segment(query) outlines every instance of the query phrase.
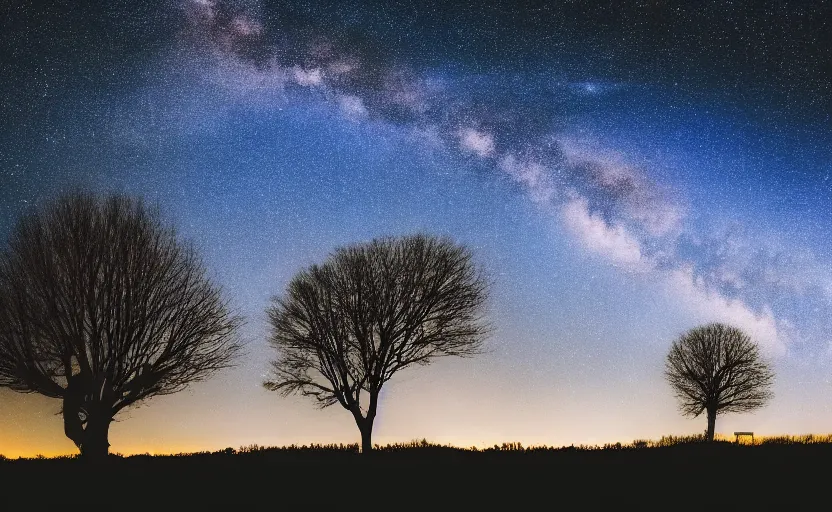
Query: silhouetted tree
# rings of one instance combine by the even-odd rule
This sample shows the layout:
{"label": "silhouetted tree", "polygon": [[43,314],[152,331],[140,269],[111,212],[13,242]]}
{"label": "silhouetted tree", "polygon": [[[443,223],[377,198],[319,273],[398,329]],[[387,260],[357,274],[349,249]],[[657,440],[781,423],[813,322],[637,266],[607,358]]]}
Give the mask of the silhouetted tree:
{"label": "silhouetted tree", "polygon": [[703,411],[707,413],[708,422],[706,437],[708,441],[713,441],[716,417],[719,412],[747,412],[763,406],[772,396],[770,389],[774,376],[768,364],[761,358],[757,345],[740,329],[720,323],[713,323],[691,329],[674,342],[667,357],[665,375],[680,402],[682,414],[698,417]]}
{"label": "silhouetted tree", "polygon": [[34,392],[61,400],[65,432],[86,459],[102,460],[108,453],[108,429],[116,413],[150,396],[172,394],[230,364],[239,347],[235,333],[240,319],[231,315],[218,287],[207,278],[203,264],[191,247],[178,241],[173,229],[164,225],[156,212],[146,208],[142,201],[119,195],[102,198],[82,193],[65,194],[46,207],[21,217],[0,260],[0,385],[21,392]]}
{"label": "silhouetted tree", "polygon": [[478,353],[488,329],[481,316],[487,296],[487,284],[481,272],[474,267],[470,250],[444,238],[414,235],[409,237],[376,239],[367,244],[339,248],[321,265],[313,265],[292,278],[284,297],[275,297],[267,312],[271,326],[270,345],[280,353],[272,363],[273,380],[263,383],[267,389],[281,391],[284,396],[295,392],[315,398],[322,408],[337,403],[352,413],[361,434],[363,453],[372,451],[371,435],[381,388],[398,371],[413,365],[426,365],[438,356],[468,356]]}

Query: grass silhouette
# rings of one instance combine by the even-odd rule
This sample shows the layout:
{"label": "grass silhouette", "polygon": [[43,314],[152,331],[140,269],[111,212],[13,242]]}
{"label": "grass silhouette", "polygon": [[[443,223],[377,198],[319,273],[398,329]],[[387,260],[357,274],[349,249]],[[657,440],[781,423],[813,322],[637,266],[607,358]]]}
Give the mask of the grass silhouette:
{"label": "grass silhouette", "polygon": [[[799,500],[825,490],[825,471],[819,471],[832,456],[832,435],[804,435],[756,436],[753,444],[720,436],[712,443],[704,442],[704,436],[666,436],[659,439],[597,445],[530,446],[509,442],[484,448],[463,448],[420,440],[376,446],[370,457],[360,453],[358,444],[318,444],[271,447],[251,445],[212,451],[158,455],[112,455],[104,466],[91,465],[76,456],[17,458],[0,457],[0,496],[7,500],[16,496],[38,496],[37,503],[62,502],[82,489],[99,489],[83,497],[86,502],[119,503],[140,489],[152,494],[136,497],[167,496],[188,502],[273,504],[294,503],[318,506],[329,503],[346,506],[357,496],[386,503],[429,503],[441,509],[448,504],[494,507],[499,502],[514,508],[546,498],[557,504],[569,498],[572,508],[593,509],[602,506],[631,504],[642,508],[682,509],[700,502],[702,490],[716,485],[722,492],[717,509],[763,505],[770,508],[780,500]],[[687,495],[692,496],[679,503],[671,502]]]}
{"label": "grass silhouette", "polygon": [[[448,444],[431,443],[425,439],[383,445],[375,444],[374,451],[379,454],[399,454],[414,455],[437,454],[464,454],[468,455],[501,453],[528,454],[578,452],[615,452],[698,445],[704,449],[728,446],[770,446],[797,445],[828,446],[832,449],[832,434],[821,434],[756,436],[753,440],[741,437],[738,441],[732,436],[717,433],[713,443],[707,443],[704,435],[664,436],[657,440],[638,439],[628,443],[608,443],[601,445],[589,445],[585,444],[564,446],[535,445],[525,446],[518,442],[508,442],[486,447],[460,447]],[[110,460],[179,459],[193,457],[197,458],[231,456],[288,456],[307,455],[311,457],[346,456],[360,456],[359,443],[313,444],[277,446],[245,445],[238,448],[229,447],[214,451],[185,452],[166,454],[135,454],[126,456],[116,452],[110,454]],[[0,453],[0,463],[9,463],[29,461],[55,461],[80,460],[79,454],[48,457],[39,454],[32,457],[9,458]]]}

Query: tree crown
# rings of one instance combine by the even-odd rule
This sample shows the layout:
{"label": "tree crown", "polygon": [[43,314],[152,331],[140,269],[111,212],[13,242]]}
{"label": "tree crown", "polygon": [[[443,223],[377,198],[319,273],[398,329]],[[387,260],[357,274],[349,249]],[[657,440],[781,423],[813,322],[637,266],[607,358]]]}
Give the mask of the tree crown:
{"label": "tree crown", "polygon": [[203,264],[191,246],[179,241],[173,228],[163,224],[157,211],[147,208],[141,200],[119,195],[102,198],[87,193],[75,193],[62,196],[46,207],[22,217],[0,258],[0,385],[21,392],[37,392],[51,397],[66,398],[70,384],[84,393],[83,403],[108,403],[114,412],[150,396],[173,393],[231,364],[240,347],[235,334],[241,318],[231,314],[219,288],[208,278]]}
{"label": "tree crown", "polygon": [[679,401],[682,412],[687,415],[697,416],[706,410],[733,412],[744,412],[760,408],[773,396],[770,390],[774,375],[769,365],[761,356],[757,345],[741,329],[720,323],[712,323],[691,329],[674,342],[667,356],[665,374]]}
{"label": "tree crown", "polygon": [[265,383],[267,388],[288,394],[296,392],[316,398],[323,407],[337,403],[349,409],[359,405],[362,390],[372,397],[394,373],[409,366],[428,364],[438,356],[469,356],[480,352],[482,340],[489,330],[481,315],[487,297],[487,281],[473,263],[472,251],[447,239],[418,234],[400,238],[375,239],[369,243],[339,248],[321,265],[313,265],[297,274],[290,282],[284,296],[274,298],[268,313],[271,328],[270,345],[279,352],[279,358],[271,363],[274,379]]}

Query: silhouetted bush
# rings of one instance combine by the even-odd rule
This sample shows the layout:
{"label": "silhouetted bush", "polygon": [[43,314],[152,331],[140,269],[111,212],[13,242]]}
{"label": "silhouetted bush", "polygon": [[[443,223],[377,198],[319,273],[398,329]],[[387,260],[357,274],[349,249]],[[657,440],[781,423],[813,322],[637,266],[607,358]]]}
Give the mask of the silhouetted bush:
{"label": "silhouetted bush", "polygon": [[810,445],[819,444],[832,444],[832,434],[822,435],[807,434],[805,435],[791,436],[787,435],[764,437],[755,440],[755,444],[768,445],[783,445],[806,444]]}

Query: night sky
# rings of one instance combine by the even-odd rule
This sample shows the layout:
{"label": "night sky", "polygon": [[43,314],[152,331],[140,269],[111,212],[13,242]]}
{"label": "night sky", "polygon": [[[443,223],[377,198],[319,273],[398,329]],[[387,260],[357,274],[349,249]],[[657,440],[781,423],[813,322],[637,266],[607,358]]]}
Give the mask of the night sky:
{"label": "night sky", "polygon": [[[9,1],[0,6],[0,236],[4,243],[19,216],[67,190],[135,193],[158,205],[184,238],[194,242],[238,313],[244,316],[245,353],[237,366],[174,396],[155,398],[121,414],[111,428],[111,451],[125,454],[214,450],[229,446],[359,442],[351,414],[337,406],[322,411],[304,397],[283,398],[262,388],[270,357],[265,309],[296,272],[323,259],[336,247],[381,236],[424,232],[448,236],[470,247],[493,281],[487,315],[495,328],[484,354],[472,359],[448,358],[398,374],[383,390],[373,441],[383,444],[417,439],[479,447],[505,442],[541,445],[595,444],[701,433],[707,420],[683,418],[663,374],[665,357],[674,338],[700,323],[717,319],[743,328],[760,344],[776,372],[773,401],[755,413],[719,416],[716,432],[748,430],[760,435],[832,432],[832,8],[829,3],[736,1],[550,2],[439,1],[341,2],[187,0],[71,2]],[[59,401],[0,390],[0,453],[10,456],[77,452],[63,433]]]}

